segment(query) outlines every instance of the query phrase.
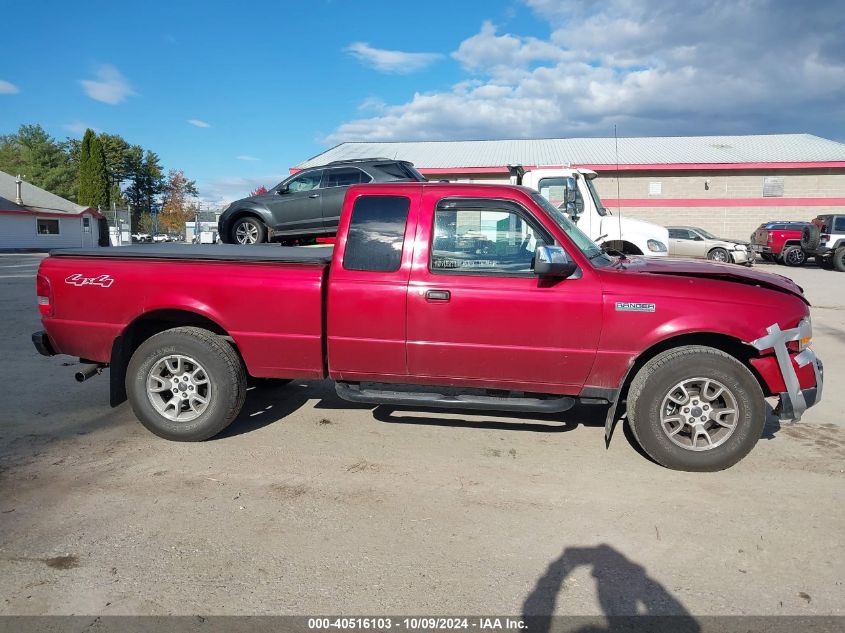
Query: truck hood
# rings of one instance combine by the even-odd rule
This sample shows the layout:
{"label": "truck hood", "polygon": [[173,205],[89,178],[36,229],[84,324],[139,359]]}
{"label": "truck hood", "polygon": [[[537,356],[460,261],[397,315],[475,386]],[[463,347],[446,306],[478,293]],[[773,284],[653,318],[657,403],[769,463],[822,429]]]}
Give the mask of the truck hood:
{"label": "truck hood", "polygon": [[791,280],[783,276],[731,264],[671,258],[630,257],[626,259],[618,259],[615,266],[627,273],[695,277],[713,279],[756,286],[791,294],[801,299],[809,305],[803,293],[803,289]]}

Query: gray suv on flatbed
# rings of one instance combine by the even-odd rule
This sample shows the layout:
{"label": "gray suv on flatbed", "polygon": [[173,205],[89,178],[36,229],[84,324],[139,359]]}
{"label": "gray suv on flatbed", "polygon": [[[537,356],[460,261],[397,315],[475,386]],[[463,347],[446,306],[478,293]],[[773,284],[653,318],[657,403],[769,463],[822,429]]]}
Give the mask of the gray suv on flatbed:
{"label": "gray suv on flatbed", "polygon": [[218,233],[223,242],[247,245],[275,241],[288,241],[334,235],[337,231],[340,212],[349,185],[374,182],[409,181],[426,181],[410,162],[383,158],[368,158],[333,162],[326,165],[308,168],[293,174],[266,193],[233,202],[219,218]]}

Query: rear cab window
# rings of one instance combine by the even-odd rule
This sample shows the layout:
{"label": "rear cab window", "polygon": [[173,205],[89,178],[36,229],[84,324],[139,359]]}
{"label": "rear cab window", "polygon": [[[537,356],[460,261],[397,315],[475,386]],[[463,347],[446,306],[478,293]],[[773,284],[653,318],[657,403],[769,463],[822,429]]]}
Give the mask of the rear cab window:
{"label": "rear cab window", "polygon": [[343,259],[343,268],[347,270],[377,272],[396,272],[400,266],[405,233],[410,206],[410,199],[403,196],[371,196],[357,197],[353,207]]}

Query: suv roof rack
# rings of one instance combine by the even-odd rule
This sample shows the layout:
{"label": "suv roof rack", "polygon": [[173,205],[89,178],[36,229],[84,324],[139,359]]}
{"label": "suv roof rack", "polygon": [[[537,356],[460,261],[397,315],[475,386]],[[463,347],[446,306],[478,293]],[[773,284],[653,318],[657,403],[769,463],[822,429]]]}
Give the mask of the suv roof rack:
{"label": "suv roof rack", "polygon": [[396,162],[409,162],[402,160],[396,159],[392,159],[385,157],[373,157],[371,158],[359,158],[338,160],[327,163],[325,166],[341,164],[358,163],[364,162],[381,161],[389,161],[396,160]]}

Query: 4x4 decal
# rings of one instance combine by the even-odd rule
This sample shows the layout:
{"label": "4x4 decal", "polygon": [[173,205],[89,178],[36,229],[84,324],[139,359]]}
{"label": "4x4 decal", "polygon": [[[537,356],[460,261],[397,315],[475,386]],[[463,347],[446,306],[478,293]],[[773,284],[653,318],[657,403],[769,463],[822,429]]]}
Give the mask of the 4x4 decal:
{"label": "4x4 decal", "polygon": [[94,277],[84,277],[80,274],[72,274],[65,279],[65,283],[77,286],[96,285],[104,288],[108,288],[114,283],[114,279],[108,275],[101,275]]}

